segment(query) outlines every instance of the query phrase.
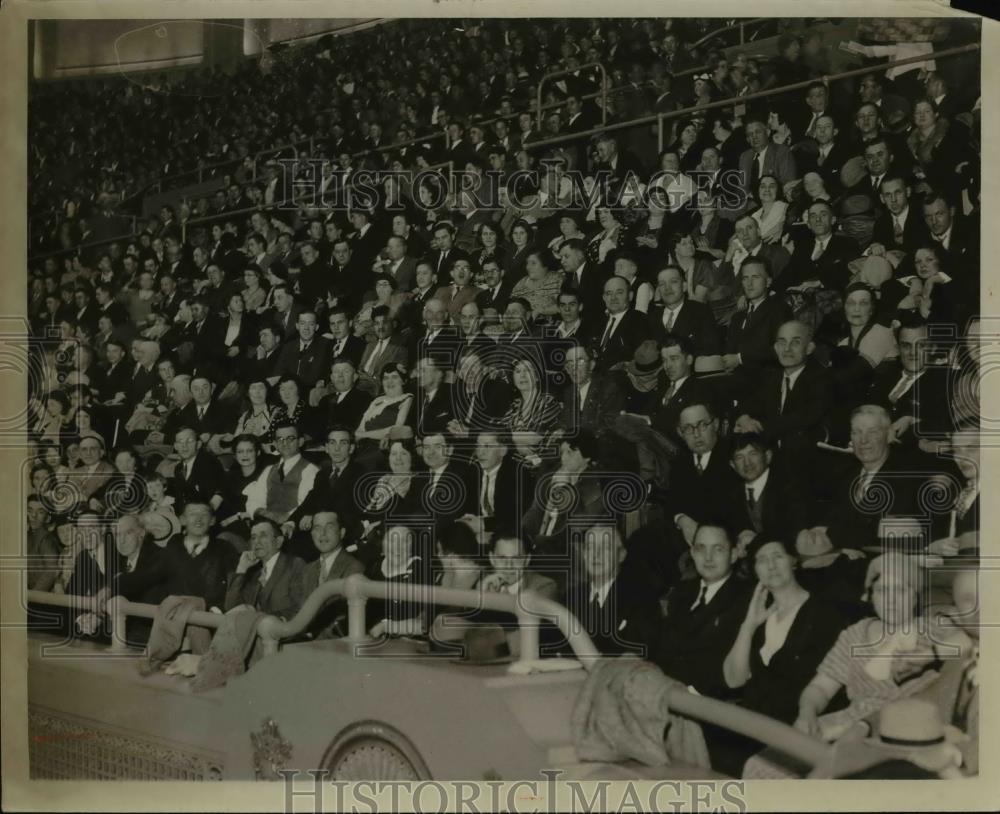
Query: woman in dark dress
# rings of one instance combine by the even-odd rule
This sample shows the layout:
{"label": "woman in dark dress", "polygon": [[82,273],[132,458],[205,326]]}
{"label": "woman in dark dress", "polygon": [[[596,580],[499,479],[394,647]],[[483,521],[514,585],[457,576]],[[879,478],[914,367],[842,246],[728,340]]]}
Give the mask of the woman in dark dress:
{"label": "woman in dark dress", "polygon": [[221,484],[223,496],[223,505],[232,508],[232,514],[220,521],[220,527],[245,540],[249,540],[250,527],[249,522],[250,518],[246,511],[247,496],[243,490],[252,483],[257,480],[264,469],[275,461],[274,457],[265,454],[259,437],[250,433],[242,433],[231,440],[235,461]]}
{"label": "woman in dark dress", "polygon": [[388,526],[383,537],[381,558],[365,571],[368,578],[374,581],[390,583],[390,594],[384,599],[369,599],[366,608],[366,624],[372,637],[420,636],[425,633],[425,616],[428,605],[406,601],[402,598],[393,596],[392,587],[404,588],[423,585],[430,589],[430,571],[428,559],[420,555],[418,546],[414,542],[414,530],[405,526]]}
{"label": "woman in dark dress", "polygon": [[[795,575],[797,556],[793,544],[759,534],[746,554],[759,579],[737,638],[723,664],[724,679],[731,689],[743,688],[740,705],[788,724],[793,724],[798,715],[798,698],[847,623],[835,610],[799,585]],[[749,757],[765,747],[759,741],[707,725],[705,731],[713,769],[735,777],[741,776],[743,765]]]}

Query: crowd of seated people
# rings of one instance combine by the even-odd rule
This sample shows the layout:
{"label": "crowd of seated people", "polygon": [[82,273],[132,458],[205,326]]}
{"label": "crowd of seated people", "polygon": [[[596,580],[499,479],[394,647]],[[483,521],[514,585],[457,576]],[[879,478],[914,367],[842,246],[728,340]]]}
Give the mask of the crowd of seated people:
{"label": "crowd of seated people", "polygon": [[[32,587],[90,599],[63,624],[78,636],[107,635],[104,601],[116,594],[147,603],[189,594],[222,614],[241,604],[290,620],[319,583],[356,574],[402,586],[437,585],[511,594],[529,591],[567,604],[602,654],[642,654],[694,692],[738,703],[828,740],[855,736],[888,702],[932,691],[951,668],[919,622],[951,599],[951,584],[928,586],[919,569],[942,559],[965,565],[979,553],[979,160],[972,116],[979,76],[967,76],[960,100],[939,71],[914,70],[895,78],[869,73],[845,94],[817,82],[760,110],[724,108],[686,120],[654,166],[611,133],[568,144],[514,201],[485,208],[475,192],[451,195],[443,208],[420,206],[432,189],[403,189],[401,208],[378,205],[345,213],[308,200],[289,210],[225,214],[208,229],[181,229],[160,220],[119,253],[74,252],[65,270],[52,262],[31,272],[30,304],[37,365],[29,407],[32,454],[27,512]],[[448,148],[504,173],[531,166],[529,120],[518,138],[461,119],[463,94],[444,77],[429,103],[437,126],[454,128]],[[456,609],[423,605],[401,588],[398,597],[368,602],[366,627],[373,636],[454,639]],[[762,744],[704,727],[713,763],[728,773],[780,771]],[[600,21],[604,49],[633,51],[637,39],[657,43],[661,71],[678,39],[659,22],[628,29]],[[584,203],[562,187],[570,167],[603,172],[598,198]],[[720,61],[694,91],[701,100],[735,95],[732,72]],[[310,637],[344,635],[346,608],[334,603],[308,624]],[[956,611],[964,663],[975,662],[978,635]],[[574,125],[580,89],[568,88],[555,130]],[[589,52],[594,36],[561,36],[565,61]],[[515,60],[530,52],[517,27],[499,27]],[[977,725],[952,700],[944,716],[972,733]],[[542,654],[565,653],[567,643],[545,633]],[[956,606],[969,602],[964,570],[955,580]],[[800,43],[789,40],[784,68],[795,68]],[[977,771],[974,737],[966,750],[966,772]],[[640,194],[656,186],[676,192],[664,200]],[[149,631],[134,625],[128,641],[141,645]],[[632,177],[641,193],[622,196]]]}

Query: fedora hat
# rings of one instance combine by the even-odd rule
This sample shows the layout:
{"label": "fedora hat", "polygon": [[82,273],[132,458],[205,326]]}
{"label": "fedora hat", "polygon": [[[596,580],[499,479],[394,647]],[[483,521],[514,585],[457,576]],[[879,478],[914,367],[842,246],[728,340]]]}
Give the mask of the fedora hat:
{"label": "fedora hat", "polygon": [[175,513],[154,510],[142,513],[138,517],[139,523],[150,536],[154,543],[162,546],[173,536],[181,532],[181,524]]}
{"label": "fedora hat", "polygon": [[853,272],[852,283],[856,282],[865,284],[876,290],[881,289],[882,285],[893,277],[893,267],[889,259],[883,256],[870,255],[864,258],[857,259],[849,263],[849,268]]}
{"label": "fedora hat", "polygon": [[840,179],[842,184],[846,189],[855,186],[868,176],[867,168],[863,156],[855,156],[847,161],[843,166],[840,173]]}
{"label": "fedora hat", "polygon": [[510,663],[513,659],[505,630],[497,625],[477,626],[468,629],[463,636],[464,652],[464,658],[452,660],[458,663],[481,665],[492,665]]}
{"label": "fedora hat", "polygon": [[840,213],[841,217],[847,217],[871,213],[873,209],[873,203],[869,195],[863,194],[852,194],[844,197],[840,203]]}
{"label": "fedora hat", "polygon": [[936,746],[949,742],[954,742],[962,738],[960,731],[955,728],[944,724],[937,706],[930,701],[918,698],[905,698],[887,704],[880,712],[877,732],[868,740],[871,745],[892,748],[923,748]]}
{"label": "fedora hat", "polygon": [[661,364],[658,346],[655,340],[645,340],[636,348],[631,361],[624,364],[626,369],[631,375],[642,376],[649,375],[658,371]]}

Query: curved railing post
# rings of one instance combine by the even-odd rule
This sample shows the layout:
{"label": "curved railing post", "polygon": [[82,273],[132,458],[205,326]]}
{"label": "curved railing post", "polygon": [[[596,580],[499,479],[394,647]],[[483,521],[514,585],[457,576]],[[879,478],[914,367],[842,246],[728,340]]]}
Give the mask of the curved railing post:
{"label": "curved railing post", "polygon": [[359,575],[353,575],[345,580],[345,594],[347,598],[348,612],[348,630],[347,641],[354,643],[362,643],[370,640],[367,630],[366,619],[366,610],[367,598],[363,590],[363,577]]}
{"label": "curved railing post", "polygon": [[106,606],[110,621],[111,651],[117,653],[127,652],[129,648],[126,636],[128,603],[124,597],[114,596],[109,599]]}
{"label": "curved railing post", "polygon": [[542,116],[544,108],[542,98],[542,90],[546,81],[559,76],[568,75],[592,67],[596,67],[600,69],[602,76],[601,86],[602,110],[602,124],[606,123],[608,84],[608,73],[601,62],[596,61],[581,65],[572,69],[564,69],[548,73],[541,77],[538,84],[536,94],[537,116],[537,130],[542,131],[543,121]]}

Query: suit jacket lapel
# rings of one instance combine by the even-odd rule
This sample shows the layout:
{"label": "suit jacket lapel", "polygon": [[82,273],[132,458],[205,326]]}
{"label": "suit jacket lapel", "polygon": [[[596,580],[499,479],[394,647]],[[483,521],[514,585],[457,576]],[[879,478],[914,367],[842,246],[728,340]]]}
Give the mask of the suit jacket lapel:
{"label": "suit jacket lapel", "polygon": [[282,576],[286,566],[285,557],[279,553],[273,569],[265,585],[262,586],[258,595],[258,603],[262,605],[266,604],[274,590],[276,584]]}

